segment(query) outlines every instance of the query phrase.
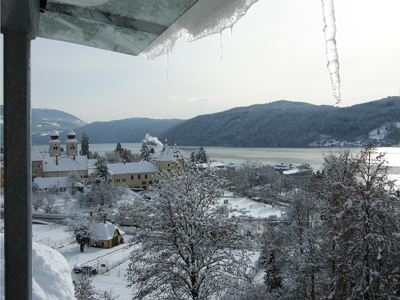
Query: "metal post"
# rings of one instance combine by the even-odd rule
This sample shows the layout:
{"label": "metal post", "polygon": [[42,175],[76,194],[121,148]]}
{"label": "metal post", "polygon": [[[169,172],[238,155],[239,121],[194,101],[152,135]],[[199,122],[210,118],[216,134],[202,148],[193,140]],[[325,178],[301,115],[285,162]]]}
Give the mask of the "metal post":
{"label": "metal post", "polygon": [[5,196],[5,299],[31,299],[32,264],[31,259],[32,242],[31,207],[31,174],[30,145],[30,46],[31,38],[29,34],[24,32],[4,32],[4,128]]}

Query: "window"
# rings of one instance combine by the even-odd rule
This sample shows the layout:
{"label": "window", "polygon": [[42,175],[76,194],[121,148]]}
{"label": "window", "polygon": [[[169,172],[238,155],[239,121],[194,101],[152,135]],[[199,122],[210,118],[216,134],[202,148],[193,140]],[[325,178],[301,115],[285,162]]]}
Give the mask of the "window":
{"label": "window", "polygon": [[141,179],[141,175],[139,173],[138,175],[138,179],[140,180]]}
{"label": "window", "polygon": [[131,176],[131,180],[134,180],[134,176],[132,174]]}
{"label": "window", "polygon": [[149,178],[148,177],[147,173],[146,175],[145,173],[145,179]]}

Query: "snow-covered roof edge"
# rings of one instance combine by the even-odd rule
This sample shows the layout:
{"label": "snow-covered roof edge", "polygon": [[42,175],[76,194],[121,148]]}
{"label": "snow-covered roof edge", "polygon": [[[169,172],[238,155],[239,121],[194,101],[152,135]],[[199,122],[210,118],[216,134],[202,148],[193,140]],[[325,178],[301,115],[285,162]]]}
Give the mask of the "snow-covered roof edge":
{"label": "snow-covered roof edge", "polygon": [[226,29],[231,28],[245,15],[252,5],[259,1],[257,0],[200,0],[194,5],[174,23],[145,50],[140,54],[148,59],[152,59],[161,55],[170,53],[174,47],[176,42],[180,38],[184,38],[188,41],[193,41],[211,35],[219,33]]}

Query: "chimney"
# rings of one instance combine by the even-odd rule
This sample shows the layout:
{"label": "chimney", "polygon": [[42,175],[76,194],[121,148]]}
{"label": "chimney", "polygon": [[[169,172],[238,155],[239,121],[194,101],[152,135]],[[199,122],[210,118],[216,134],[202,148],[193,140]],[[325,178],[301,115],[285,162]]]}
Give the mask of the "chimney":
{"label": "chimney", "polygon": [[59,160],[59,156],[57,154],[55,157],[56,164],[57,166],[59,161],[57,160]]}

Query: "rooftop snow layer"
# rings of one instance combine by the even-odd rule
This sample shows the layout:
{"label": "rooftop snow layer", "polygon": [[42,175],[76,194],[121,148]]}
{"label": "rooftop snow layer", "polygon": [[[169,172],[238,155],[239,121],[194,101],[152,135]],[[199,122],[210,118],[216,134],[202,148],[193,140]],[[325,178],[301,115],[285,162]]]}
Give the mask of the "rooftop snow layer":
{"label": "rooftop snow layer", "polygon": [[56,158],[47,156],[43,159],[43,171],[46,172],[51,172],[72,171],[76,171],[87,170],[88,168],[88,161],[86,156],[82,156],[78,155],[75,156],[75,159],[72,157],[61,155],[63,156],[58,157],[58,165],[56,162]]}
{"label": "rooftop snow layer", "polygon": [[37,186],[40,190],[44,189],[53,188],[53,187],[58,188],[66,188],[68,185],[68,177],[49,177],[45,178],[41,177],[36,177],[38,178],[34,178],[34,180],[33,184]]}
{"label": "rooftop snow layer", "polygon": [[259,0],[200,0],[195,4],[180,18],[174,23],[145,50],[141,53],[147,58],[154,58],[163,54],[166,54],[171,52],[177,40],[182,37],[189,41],[196,40],[213,34],[220,33],[225,29],[230,28],[245,15],[250,7]]}
{"label": "rooftop snow layer", "polygon": [[143,160],[139,162],[123,163],[107,164],[108,169],[109,171],[112,175],[123,174],[128,174],[149,173],[155,173],[159,171],[157,167],[153,164],[149,162]]}
{"label": "rooftop snow layer", "polygon": [[123,231],[113,224],[109,223],[99,223],[95,225],[93,230],[94,232],[94,237],[96,240],[107,241],[105,240],[110,240],[113,238],[115,230],[118,230],[121,235],[125,234],[124,231]]}

